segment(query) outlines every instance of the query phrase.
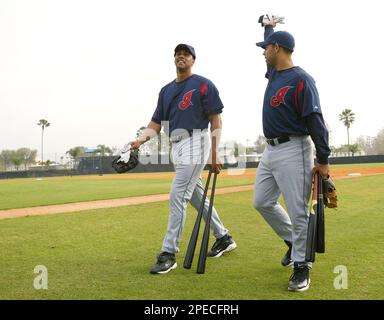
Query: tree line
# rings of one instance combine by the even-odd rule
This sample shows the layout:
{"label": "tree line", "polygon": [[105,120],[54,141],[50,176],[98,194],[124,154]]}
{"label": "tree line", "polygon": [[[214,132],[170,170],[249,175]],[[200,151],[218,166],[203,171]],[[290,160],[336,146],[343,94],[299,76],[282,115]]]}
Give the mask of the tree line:
{"label": "tree line", "polygon": [[[8,150],[10,149],[0,151],[0,171],[7,171],[12,169],[19,170],[28,170],[29,167],[37,164],[42,166],[46,166],[56,163],[50,160],[42,161],[36,161],[38,151],[33,149],[23,147],[16,150]],[[85,156],[85,151],[88,148],[81,146],[76,147],[72,148],[66,152],[76,162],[78,157]],[[109,155],[113,153],[115,148],[110,148],[104,145],[98,145],[94,155],[101,156]]]}
{"label": "tree line", "polygon": [[[379,131],[377,135],[373,137],[361,136],[357,138],[354,144],[350,144],[350,128],[355,119],[355,115],[351,109],[344,109],[339,115],[339,120],[343,123],[347,130],[347,144],[343,145],[338,148],[331,146],[332,155],[346,154],[354,156],[357,152],[362,151],[367,155],[384,155],[384,128]],[[16,150],[4,150],[0,151],[0,171],[6,171],[11,168],[27,170],[29,166],[36,164],[44,165],[48,165],[54,162],[48,160],[43,162],[43,141],[44,129],[51,124],[46,120],[42,118],[38,124],[42,128],[41,151],[41,161],[36,162],[37,150],[26,148],[20,148]],[[165,133],[161,132],[159,136],[151,140],[142,146],[141,151],[142,154],[168,153],[170,149],[169,141]],[[246,146],[235,141],[231,144],[233,147],[233,154],[236,158],[241,153],[251,154],[253,153],[262,154],[265,147],[265,138],[260,134],[255,141]],[[103,156],[115,154],[119,150],[115,147],[109,147],[99,143],[95,152],[89,156]],[[65,152],[76,162],[79,157],[86,156],[85,152],[88,148],[84,146],[76,146]],[[135,134],[137,139],[145,127],[140,127]]]}
{"label": "tree line", "polygon": [[379,131],[377,135],[373,137],[361,136],[356,140],[356,142],[361,149],[367,155],[384,155],[384,128]]}
{"label": "tree line", "polygon": [[37,150],[33,150],[28,148],[20,148],[16,150],[2,150],[0,153],[0,167],[3,171],[7,171],[10,167],[14,167],[18,171],[21,166],[25,171],[31,165],[35,164],[36,162]]}

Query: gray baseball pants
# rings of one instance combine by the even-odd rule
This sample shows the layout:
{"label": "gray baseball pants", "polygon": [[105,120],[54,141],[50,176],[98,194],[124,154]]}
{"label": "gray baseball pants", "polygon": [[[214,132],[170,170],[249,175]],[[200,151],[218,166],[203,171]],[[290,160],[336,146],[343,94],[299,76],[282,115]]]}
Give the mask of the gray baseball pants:
{"label": "gray baseball pants", "polygon": [[[261,214],[267,222],[281,239],[292,242],[292,252],[291,257],[294,262],[305,262],[306,243],[308,223],[308,204],[311,192],[313,160],[313,150],[310,136],[292,137],[290,141],[275,146],[267,145],[261,161],[257,169],[254,197],[254,206]],[[278,201],[279,195],[283,196],[288,212],[285,211]]]}
{"label": "gray baseball pants", "polygon": [[[196,131],[191,137],[183,139],[181,141],[172,144],[172,159],[176,173],[171,187],[170,196],[170,211],[167,231],[162,246],[162,251],[173,253],[177,252],[177,247],[179,243],[186,219],[187,205],[189,201],[195,209],[199,210],[202,201],[204,190],[201,177],[201,174],[209,158],[211,145],[209,132],[205,131]],[[221,222],[215,208],[213,208],[210,227],[215,237],[220,238],[226,235],[228,231]],[[206,219],[209,206],[209,199],[207,198],[204,205],[203,218]]]}

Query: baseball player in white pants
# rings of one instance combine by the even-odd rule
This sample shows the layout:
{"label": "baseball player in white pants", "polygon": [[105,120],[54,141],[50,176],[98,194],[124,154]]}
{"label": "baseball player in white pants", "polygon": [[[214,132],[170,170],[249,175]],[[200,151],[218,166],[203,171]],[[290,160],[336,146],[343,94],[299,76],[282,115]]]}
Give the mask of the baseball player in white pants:
{"label": "baseball player in white pants", "polygon": [[[260,17],[259,22],[265,27],[264,34],[264,40],[255,44],[264,49],[264,55],[267,65],[267,72],[268,84],[265,91],[263,106],[263,130],[267,145],[257,171],[255,186],[254,206],[261,214],[277,234],[288,246],[288,250],[280,263],[284,266],[294,265],[294,269],[288,283],[288,291],[304,291],[308,289],[310,284],[309,272],[312,264],[305,260],[306,244],[308,225],[308,204],[311,190],[312,170],[320,173],[323,178],[327,178],[329,172],[328,157],[330,153],[328,142],[328,132],[322,114],[319,96],[314,79],[303,69],[293,64],[292,57],[295,46],[294,36],[285,31],[273,31],[276,24],[283,21],[280,17],[265,15]],[[287,208],[287,213],[277,201],[281,193]],[[314,143],[316,150],[316,162],[314,166],[311,138]]]}
{"label": "baseball player in white pants", "polygon": [[[187,137],[177,142],[172,142],[172,159],[175,169],[176,174],[173,181],[170,194],[170,213],[168,227],[162,247],[162,252],[176,252],[177,248],[186,218],[186,212],[188,201],[198,211],[202,202],[204,190],[201,177],[202,172],[210,154],[210,137],[207,131],[196,130],[191,137]],[[225,236],[229,232],[222,223],[214,207],[212,213],[211,228],[215,237],[219,239]],[[209,200],[206,198],[203,214],[205,220],[208,210],[209,204]]]}
{"label": "baseball player in white pants", "polygon": [[[170,210],[168,226],[160,254],[150,272],[154,274],[160,274],[167,273],[177,267],[175,256],[186,219],[186,212],[188,201],[199,211],[203,193],[201,174],[210,156],[211,160],[211,172],[220,173],[222,166],[219,160],[218,150],[221,127],[221,114],[223,107],[218,91],[215,86],[210,80],[198,75],[192,74],[191,70],[196,58],[195,51],[191,45],[179,44],[175,49],[174,55],[177,74],[177,78],[162,88],[159,95],[158,104],[150,122],[138,140],[131,142],[132,148],[137,149],[141,145],[160,132],[163,122],[167,120],[169,129],[168,135],[172,144],[172,158],[176,174],[173,181],[170,194]],[[231,251],[236,248],[236,244],[232,239],[227,230],[222,223],[215,209],[213,207],[212,214],[211,228],[217,240],[207,256],[220,257],[223,253]],[[203,218],[207,215],[209,201],[207,198],[204,205]],[[210,124],[212,143],[207,129]]]}
{"label": "baseball player in white pants", "polygon": [[[282,262],[283,266],[287,266],[292,265],[294,261],[305,262],[305,256],[308,218],[307,215],[309,211],[308,206],[310,195],[312,179],[313,157],[312,145],[309,136],[290,136],[290,141],[273,146],[267,144],[261,161],[257,169],[257,174],[255,183],[254,206],[262,215],[268,223],[281,239],[285,240],[287,244],[295,243],[295,246],[289,250],[290,256],[285,257]],[[287,209],[286,212],[277,200],[281,194],[284,198]]]}

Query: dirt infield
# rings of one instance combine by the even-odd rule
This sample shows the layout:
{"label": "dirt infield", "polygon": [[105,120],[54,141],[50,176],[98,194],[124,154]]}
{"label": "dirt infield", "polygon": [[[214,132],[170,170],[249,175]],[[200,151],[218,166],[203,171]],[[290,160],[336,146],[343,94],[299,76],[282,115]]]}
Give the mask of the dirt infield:
{"label": "dirt infield", "polygon": [[[22,208],[5,210],[0,210],[0,219],[6,219],[29,216],[44,215],[83,211],[96,209],[117,207],[164,201],[169,200],[169,194],[162,194],[158,195],[154,195],[131,197],[127,198],[89,201],[74,203],[26,208]],[[384,167],[362,167],[356,168],[339,168],[331,172],[334,179],[350,178],[369,175],[384,174]],[[79,179],[95,180],[104,179],[155,179],[169,178],[173,177],[174,173],[149,173],[147,174],[134,174],[106,176],[76,177]],[[216,194],[223,194],[253,190],[253,185],[220,188],[216,190]],[[220,179],[234,179],[237,177],[255,177],[256,168],[255,170],[250,170],[238,175],[234,175],[235,171],[231,174],[224,172],[220,175]],[[71,177],[51,178],[54,179],[66,179]],[[208,175],[205,172],[203,176]]]}
{"label": "dirt infield", "polygon": [[[165,201],[169,199],[169,194],[160,194],[158,195],[153,195],[133,197],[117,199],[113,199],[92,201],[55,205],[41,206],[39,207],[23,208],[4,210],[0,210],[0,219],[15,218],[19,217],[54,214],[62,213],[83,211],[97,209],[118,207]],[[247,186],[231,187],[217,189],[215,194],[222,194],[253,190],[252,184]]]}

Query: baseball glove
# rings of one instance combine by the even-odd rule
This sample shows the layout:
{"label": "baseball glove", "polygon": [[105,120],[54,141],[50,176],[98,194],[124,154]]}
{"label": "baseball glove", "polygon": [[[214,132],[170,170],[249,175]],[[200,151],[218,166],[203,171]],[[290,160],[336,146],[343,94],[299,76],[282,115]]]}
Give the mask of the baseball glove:
{"label": "baseball glove", "polygon": [[328,208],[337,208],[337,197],[336,188],[334,183],[330,176],[328,179],[324,180],[323,181],[323,187],[324,205]]}
{"label": "baseball glove", "polygon": [[112,161],[112,166],[118,174],[119,173],[124,173],[129,171],[133,169],[137,166],[139,162],[138,155],[138,150],[133,150],[129,148],[125,147],[121,152],[120,156],[119,156]]}
{"label": "baseball glove", "polygon": [[262,24],[260,25],[263,27],[267,25],[273,25],[279,23],[284,24],[284,21],[285,17],[276,15],[266,14],[261,16],[260,15],[258,22]]}

